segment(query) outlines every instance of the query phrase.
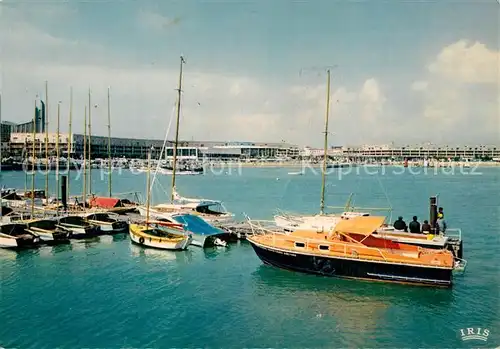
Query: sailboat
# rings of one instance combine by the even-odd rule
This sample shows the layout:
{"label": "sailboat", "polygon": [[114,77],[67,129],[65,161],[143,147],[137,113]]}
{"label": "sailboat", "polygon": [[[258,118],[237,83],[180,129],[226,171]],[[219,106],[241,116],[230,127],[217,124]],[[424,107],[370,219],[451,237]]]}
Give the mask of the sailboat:
{"label": "sailboat", "polygon": [[147,188],[146,219],[144,223],[140,224],[131,224],[129,230],[129,234],[131,241],[137,244],[149,247],[168,250],[182,250],[187,248],[192,241],[192,236],[186,233],[183,228],[183,225],[170,222],[150,221],[150,216],[149,212],[150,204],[150,192],[151,188],[150,181],[150,164],[151,152],[149,152],[148,157]]}
{"label": "sailboat", "polygon": [[324,210],[325,186],[327,164],[328,154],[327,156],[328,146],[328,126],[330,103],[330,69],[327,72],[327,95],[324,139],[324,155],[322,167],[322,182],[320,206],[320,213],[316,215],[293,215],[284,213],[280,213],[274,216],[275,224],[279,227],[291,231],[299,229],[321,231],[330,231],[338,223],[343,219],[361,216],[368,216],[370,213],[362,212],[345,211],[341,214],[325,214]]}
{"label": "sailboat", "polygon": [[175,184],[177,168],[177,155],[179,131],[179,125],[181,102],[181,96],[183,64],[185,64],[185,59],[181,56],[179,81],[178,90],[176,130],[174,147],[173,152],[173,161],[171,191],[171,201],[167,204],[161,204],[151,207],[138,206],[137,208],[141,215],[149,215],[158,220],[164,220],[173,223],[179,223],[184,225],[193,235],[193,245],[204,247],[216,245],[221,246],[226,246],[229,234],[224,231],[213,226],[210,223],[232,220],[234,215],[228,212],[220,201],[201,199],[193,199],[183,198],[177,193]]}

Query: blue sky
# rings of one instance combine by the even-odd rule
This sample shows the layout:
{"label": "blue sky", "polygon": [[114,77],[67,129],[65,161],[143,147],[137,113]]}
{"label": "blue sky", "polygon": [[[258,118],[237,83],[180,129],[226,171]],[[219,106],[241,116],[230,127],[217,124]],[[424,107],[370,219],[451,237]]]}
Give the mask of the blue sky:
{"label": "blue sky", "polygon": [[[28,90],[43,90],[43,81],[48,80],[58,99],[67,104],[67,84],[83,91],[88,86],[111,86],[116,95],[120,117],[131,121],[114,127],[116,136],[137,135],[137,126],[141,125],[141,136],[163,138],[171,105],[175,98],[173,92],[180,53],[187,57],[182,135],[186,138],[269,140],[284,139],[304,145],[319,145],[325,100],[325,75],[321,67],[336,65],[332,75],[334,103],[331,120],[336,131],[335,143],[435,142],[454,142],[457,131],[464,142],[498,142],[499,129],[498,110],[499,4],[495,1],[370,1],[224,1],[121,1],[16,3],[4,0],[1,27],[12,29],[3,36],[4,75],[2,88],[9,101],[3,118],[26,119],[13,105],[27,104],[28,96],[19,96],[25,84]],[[32,65],[38,65],[34,75],[42,81],[33,81],[16,75],[31,69]],[[34,40],[36,49],[31,61],[26,55]],[[74,104],[83,104],[84,95],[80,92]],[[96,100],[103,99],[102,90],[96,92]],[[164,102],[157,101],[163,93]],[[484,126],[477,126],[478,118]]]}

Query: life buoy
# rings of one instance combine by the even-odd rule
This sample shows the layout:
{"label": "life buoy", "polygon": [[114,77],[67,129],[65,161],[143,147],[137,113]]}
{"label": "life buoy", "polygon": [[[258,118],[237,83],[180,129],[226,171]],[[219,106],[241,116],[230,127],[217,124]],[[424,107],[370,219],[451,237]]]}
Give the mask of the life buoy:
{"label": "life buoy", "polygon": [[139,239],[139,243],[142,244],[144,243],[144,237],[140,237]]}

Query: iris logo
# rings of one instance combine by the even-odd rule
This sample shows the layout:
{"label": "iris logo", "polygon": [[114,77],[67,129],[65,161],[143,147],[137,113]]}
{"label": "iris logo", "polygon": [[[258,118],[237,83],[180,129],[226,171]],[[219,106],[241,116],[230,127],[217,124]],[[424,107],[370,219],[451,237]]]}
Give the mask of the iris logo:
{"label": "iris logo", "polygon": [[475,328],[466,328],[464,329],[460,329],[460,336],[462,340],[462,341],[475,340],[480,340],[486,342],[490,333],[489,329]]}

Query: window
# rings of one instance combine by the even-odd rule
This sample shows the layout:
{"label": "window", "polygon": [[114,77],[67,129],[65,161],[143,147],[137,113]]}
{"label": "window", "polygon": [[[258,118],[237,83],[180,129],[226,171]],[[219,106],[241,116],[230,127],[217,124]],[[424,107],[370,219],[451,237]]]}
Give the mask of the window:
{"label": "window", "polygon": [[322,250],[326,251],[329,250],[329,246],[327,245],[319,245],[319,249]]}
{"label": "window", "polygon": [[306,247],[305,246],[305,244],[301,242],[295,242],[295,247],[302,248]]}

